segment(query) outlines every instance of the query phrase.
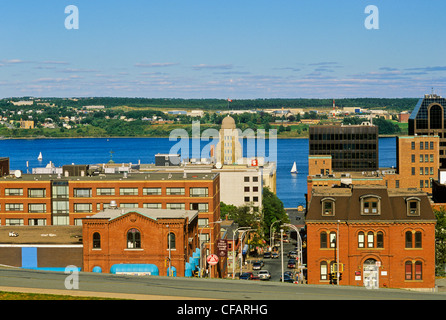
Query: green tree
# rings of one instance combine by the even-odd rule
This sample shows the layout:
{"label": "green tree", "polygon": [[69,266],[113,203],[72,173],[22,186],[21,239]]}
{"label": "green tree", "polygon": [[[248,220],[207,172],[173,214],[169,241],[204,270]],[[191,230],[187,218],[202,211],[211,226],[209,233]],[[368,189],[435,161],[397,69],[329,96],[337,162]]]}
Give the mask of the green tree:
{"label": "green tree", "polygon": [[265,240],[268,240],[270,236],[270,226],[276,221],[280,219],[281,223],[274,223],[274,230],[279,230],[282,223],[289,223],[289,219],[284,208],[283,202],[267,187],[263,188],[262,213],[263,219],[262,221],[263,233]]}
{"label": "green tree", "polygon": [[446,259],[446,210],[442,208],[439,210],[433,210],[437,220],[435,234],[436,244],[436,275],[442,276],[446,275],[445,269]]}

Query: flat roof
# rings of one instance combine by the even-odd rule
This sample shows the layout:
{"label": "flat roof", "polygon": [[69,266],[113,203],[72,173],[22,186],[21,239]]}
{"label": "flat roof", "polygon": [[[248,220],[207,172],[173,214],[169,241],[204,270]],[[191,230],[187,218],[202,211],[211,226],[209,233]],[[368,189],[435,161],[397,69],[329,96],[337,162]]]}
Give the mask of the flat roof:
{"label": "flat roof", "polygon": [[121,180],[126,181],[135,181],[142,180],[157,181],[161,180],[174,181],[183,181],[185,180],[190,181],[215,180],[218,173],[207,172],[203,173],[198,172],[184,174],[183,172],[168,172],[164,170],[160,172],[150,172],[128,173],[126,175],[118,173],[110,173],[88,176],[68,176],[60,175],[60,177],[56,174],[22,174],[20,178],[17,178],[13,175],[11,175],[0,178],[0,181],[4,180],[9,181],[48,181],[52,180],[69,181],[98,181],[105,180],[103,181],[112,180],[117,181]]}

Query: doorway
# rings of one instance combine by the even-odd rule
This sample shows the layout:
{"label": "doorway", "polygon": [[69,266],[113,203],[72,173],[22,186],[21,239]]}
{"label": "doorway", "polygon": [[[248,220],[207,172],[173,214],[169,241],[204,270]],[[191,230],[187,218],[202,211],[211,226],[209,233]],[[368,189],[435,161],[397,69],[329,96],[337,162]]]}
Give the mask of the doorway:
{"label": "doorway", "polygon": [[363,265],[363,281],[364,287],[368,288],[369,289],[378,289],[379,287],[379,267],[377,261],[374,259],[370,258],[365,261]]}

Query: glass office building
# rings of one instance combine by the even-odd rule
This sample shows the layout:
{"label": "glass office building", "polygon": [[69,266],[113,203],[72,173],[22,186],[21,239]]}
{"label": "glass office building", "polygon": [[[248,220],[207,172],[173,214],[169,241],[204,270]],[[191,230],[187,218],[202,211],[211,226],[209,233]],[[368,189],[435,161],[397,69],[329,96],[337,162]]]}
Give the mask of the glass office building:
{"label": "glass office building", "polygon": [[419,101],[409,117],[408,130],[409,135],[420,135],[433,136],[438,135],[440,139],[439,155],[440,159],[440,168],[446,168],[446,113],[446,99],[434,94],[426,94],[424,98],[419,100]]}
{"label": "glass office building", "polygon": [[363,125],[344,125],[322,126],[311,126],[309,132],[310,136],[309,143],[309,155],[331,155],[332,159],[332,169],[334,172],[363,171],[374,171],[379,169],[378,156],[378,127],[367,123]]}

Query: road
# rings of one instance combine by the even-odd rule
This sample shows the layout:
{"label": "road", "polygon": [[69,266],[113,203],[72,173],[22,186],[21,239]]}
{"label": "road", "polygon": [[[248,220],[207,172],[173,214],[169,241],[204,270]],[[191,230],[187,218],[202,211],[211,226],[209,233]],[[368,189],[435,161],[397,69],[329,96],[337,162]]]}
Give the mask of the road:
{"label": "road", "polygon": [[220,299],[243,300],[373,300],[412,299],[421,300],[446,299],[446,293],[424,293],[395,289],[378,289],[374,290],[361,287],[319,285],[302,285],[286,283],[275,281],[254,281],[223,279],[171,278],[160,276],[130,276],[80,272],[78,280],[78,289],[67,290],[65,286],[68,275],[62,272],[29,270],[17,268],[0,268],[0,290],[5,291],[5,288],[25,288],[57,290],[69,295],[76,295],[79,291],[91,296],[101,296],[100,293],[112,293],[119,298],[130,298],[130,295],[138,295],[133,298],[141,300],[146,299]]}

